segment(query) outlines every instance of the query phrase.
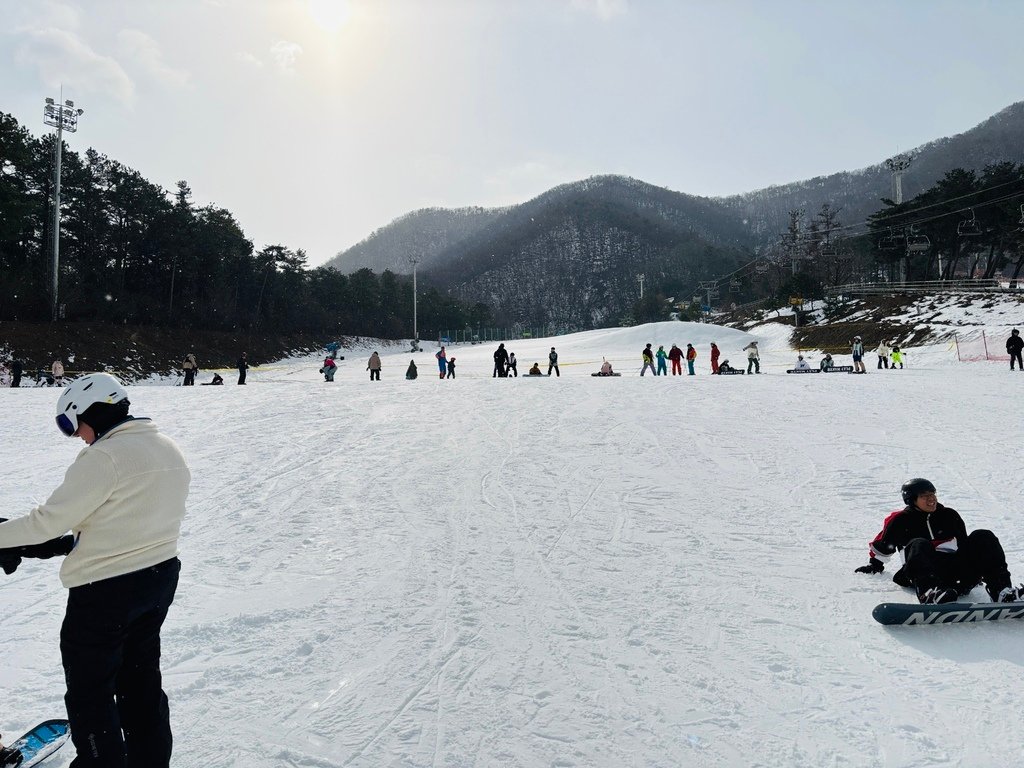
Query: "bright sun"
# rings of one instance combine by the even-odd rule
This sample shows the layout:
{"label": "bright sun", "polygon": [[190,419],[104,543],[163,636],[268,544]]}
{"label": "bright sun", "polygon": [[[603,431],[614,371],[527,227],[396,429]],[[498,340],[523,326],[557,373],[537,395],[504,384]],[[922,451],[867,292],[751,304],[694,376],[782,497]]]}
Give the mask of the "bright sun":
{"label": "bright sun", "polygon": [[311,19],[321,28],[329,32],[335,32],[343,25],[350,15],[348,0],[306,0],[307,11]]}

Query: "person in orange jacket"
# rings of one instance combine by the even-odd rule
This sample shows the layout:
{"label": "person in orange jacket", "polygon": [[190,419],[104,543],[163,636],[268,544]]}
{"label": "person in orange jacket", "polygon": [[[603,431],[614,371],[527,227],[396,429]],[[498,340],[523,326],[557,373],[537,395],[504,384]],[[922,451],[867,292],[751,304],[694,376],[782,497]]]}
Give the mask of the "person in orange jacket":
{"label": "person in orange jacket", "polygon": [[693,345],[688,343],[687,346],[686,357],[688,368],[688,375],[695,375],[694,367],[697,354]]}

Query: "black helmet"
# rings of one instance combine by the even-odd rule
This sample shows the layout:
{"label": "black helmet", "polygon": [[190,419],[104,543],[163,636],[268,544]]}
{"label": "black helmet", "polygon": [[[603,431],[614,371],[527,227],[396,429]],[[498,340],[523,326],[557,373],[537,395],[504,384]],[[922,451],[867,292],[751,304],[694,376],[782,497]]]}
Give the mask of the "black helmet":
{"label": "black helmet", "polygon": [[913,505],[919,495],[928,492],[934,493],[936,490],[935,486],[928,480],[923,478],[913,478],[904,483],[901,490],[903,500],[908,505]]}

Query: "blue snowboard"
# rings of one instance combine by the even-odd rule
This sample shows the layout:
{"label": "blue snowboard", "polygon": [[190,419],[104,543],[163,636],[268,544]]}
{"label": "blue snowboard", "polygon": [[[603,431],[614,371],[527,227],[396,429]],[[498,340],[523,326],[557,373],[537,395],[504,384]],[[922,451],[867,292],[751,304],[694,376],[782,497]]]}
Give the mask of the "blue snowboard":
{"label": "blue snowboard", "polygon": [[1024,602],[1002,603],[980,603],[955,602],[939,604],[919,604],[883,603],[876,606],[872,613],[873,618],[881,624],[909,626],[916,625],[931,625],[961,623],[971,623],[1024,618]]}
{"label": "blue snowboard", "polygon": [[59,749],[71,737],[68,720],[53,719],[40,723],[8,746],[21,752],[23,759],[20,768],[29,768],[40,764]]}

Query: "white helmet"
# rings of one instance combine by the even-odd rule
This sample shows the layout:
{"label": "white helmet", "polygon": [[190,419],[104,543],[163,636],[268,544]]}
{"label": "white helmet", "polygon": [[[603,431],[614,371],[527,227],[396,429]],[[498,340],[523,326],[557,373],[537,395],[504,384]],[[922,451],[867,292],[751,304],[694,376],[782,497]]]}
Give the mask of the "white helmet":
{"label": "white helmet", "polygon": [[69,437],[75,434],[79,426],[79,415],[83,413],[91,406],[98,403],[113,404],[127,399],[128,393],[122,384],[114,377],[107,373],[94,373],[77,378],[66,387],[58,401],[56,411],[56,423],[61,432]]}

